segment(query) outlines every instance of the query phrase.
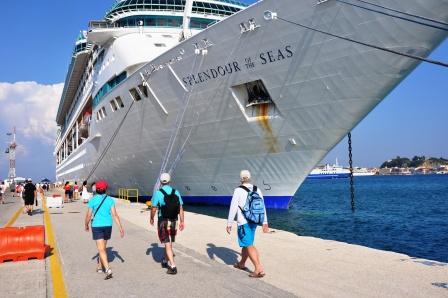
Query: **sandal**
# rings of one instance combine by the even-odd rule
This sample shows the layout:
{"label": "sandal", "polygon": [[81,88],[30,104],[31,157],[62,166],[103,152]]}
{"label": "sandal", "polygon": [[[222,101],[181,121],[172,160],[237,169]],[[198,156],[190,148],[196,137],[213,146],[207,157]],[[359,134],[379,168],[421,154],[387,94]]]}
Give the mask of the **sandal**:
{"label": "sandal", "polygon": [[249,277],[254,278],[261,278],[265,276],[266,274],[263,272],[261,272],[257,273],[253,272],[249,274]]}
{"label": "sandal", "polygon": [[235,268],[241,270],[246,271],[249,269],[246,267],[242,267],[238,264],[240,263],[236,263],[232,266]]}

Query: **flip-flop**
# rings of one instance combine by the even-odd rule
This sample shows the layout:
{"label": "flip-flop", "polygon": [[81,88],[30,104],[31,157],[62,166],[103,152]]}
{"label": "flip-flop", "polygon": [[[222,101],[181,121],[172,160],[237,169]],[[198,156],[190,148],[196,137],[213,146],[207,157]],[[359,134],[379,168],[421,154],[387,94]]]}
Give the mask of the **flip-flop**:
{"label": "flip-flop", "polygon": [[254,278],[261,278],[265,276],[266,274],[263,272],[255,273],[253,272],[249,274],[249,277]]}
{"label": "flip-flop", "polygon": [[241,270],[246,271],[249,269],[246,267],[240,267],[238,263],[236,263],[232,266],[235,268]]}

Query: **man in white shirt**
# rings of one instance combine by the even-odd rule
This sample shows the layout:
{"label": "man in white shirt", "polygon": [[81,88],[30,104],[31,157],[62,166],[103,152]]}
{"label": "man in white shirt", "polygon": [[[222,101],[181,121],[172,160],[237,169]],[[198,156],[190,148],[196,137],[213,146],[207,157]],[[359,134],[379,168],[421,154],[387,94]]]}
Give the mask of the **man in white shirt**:
{"label": "man in white shirt", "polygon": [[[230,234],[235,216],[237,216],[238,236],[238,240],[239,244],[242,249],[242,257],[240,261],[234,265],[234,267],[242,270],[246,270],[245,263],[249,257],[255,268],[253,272],[248,276],[256,278],[260,278],[265,275],[263,267],[260,262],[258,251],[254,245],[254,238],[257,224],[248,222],[244,216],[241,210],[245,206],[248,196],[248,191],[243,188],[254,190],[254,186],[250,183],[251,175],[248,170],[243,170],[240,174],[241,182],[243,187],[237,187],[234,192],[231,202],[228,219],[227,228],[227,233]],[[264,211],[263,232],[267,233],[269,230],[266,213],[266,208]],[[256,191],[261,198],[263,198],[261,191],[257,188]]]}

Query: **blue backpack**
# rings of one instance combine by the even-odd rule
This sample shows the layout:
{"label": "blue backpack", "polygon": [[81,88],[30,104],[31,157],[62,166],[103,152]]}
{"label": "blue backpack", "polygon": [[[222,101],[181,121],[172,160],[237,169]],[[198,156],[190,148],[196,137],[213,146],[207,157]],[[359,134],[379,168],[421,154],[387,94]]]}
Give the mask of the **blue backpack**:
{"label": "blue backpack", "polygon": [[253,223],[261,225],[264,221],[265,210],[265,206],[264,201],[261,197],[257,192],[257,186],[253,186],[253,191],[242,185],[238,186],[248,192],[247,201],[243,208],[239,207],[242,213],[245,218],[249,223]]}

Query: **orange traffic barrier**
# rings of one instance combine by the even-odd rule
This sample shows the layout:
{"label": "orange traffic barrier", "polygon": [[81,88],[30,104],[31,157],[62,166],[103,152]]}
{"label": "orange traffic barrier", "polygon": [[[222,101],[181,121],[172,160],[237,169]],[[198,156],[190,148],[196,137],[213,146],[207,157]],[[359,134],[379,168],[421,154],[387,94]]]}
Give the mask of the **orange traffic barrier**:
{"label": "orange traffic barrier", "polygon": [[47,246],[45,244],[45,230],[43,224],[38,226],[14,227],[0,228],[0,263],[7,261],[22,261],[32,259],[43,259],[47,250]]}

